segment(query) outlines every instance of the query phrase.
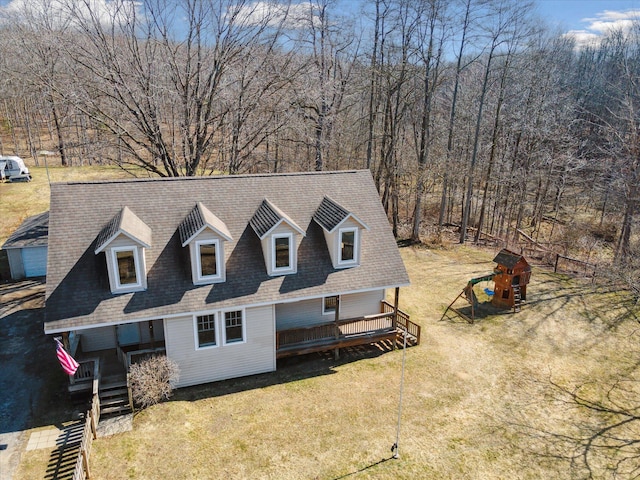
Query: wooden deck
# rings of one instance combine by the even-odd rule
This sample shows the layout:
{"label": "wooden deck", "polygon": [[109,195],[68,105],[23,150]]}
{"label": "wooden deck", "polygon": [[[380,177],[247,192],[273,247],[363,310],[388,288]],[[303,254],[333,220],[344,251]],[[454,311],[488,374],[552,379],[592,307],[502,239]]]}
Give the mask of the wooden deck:
{"label": "wooden deck", "polygon": [[396,318],[394,319],[394,306],[386,302],[382,302],[382,313],[359,318],[339,320],[338,322],[330,322],[309,327],[284,330],[276,332],[276,358],[282,358],[310,353],[375,343],[382,341],[395,341],[402,338],[403,333],[406,328],[409,345],[418,345],[420,340],[420,326],[410,321],[409,315],[399,310]]}

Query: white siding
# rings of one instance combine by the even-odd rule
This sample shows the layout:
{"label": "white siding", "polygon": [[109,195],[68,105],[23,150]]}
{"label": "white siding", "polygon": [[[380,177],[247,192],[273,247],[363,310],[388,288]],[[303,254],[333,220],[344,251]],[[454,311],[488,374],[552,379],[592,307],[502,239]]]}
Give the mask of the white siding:
{"label": "white siding", "polygon": [[384,290],[375,290],[377,291],[362,292],[341,297],[340,314],[340,318],[355,318],[373,314],[380,313],[381,309],[381,302],[384,297]]}
{"label": "white siding", "polygon": [[[245,309],[246,335],[246,342],[241,344],[223,345],[220,340],[218,347],[212,348],[196,349],[193,316],[165,319],[166,344],[167,356],[176,361],[180,368],[180,378],[177,387],[182,387],[272,371],[276,369],[275,354],[275,327],[273,305]],[[217,329],[221,328],[219,311]]]}
{"label": "white siding", "polygon": [[[322,298],[318,298],[292,303],[280,304],[276,305],[276,325],[278,330],[303,327],[334,321],[334,315],[322,315]],[[354,318],[372,314],[380,313],[381,306],[380,302],[384,297],[384,290],[377,290],[373,291],[345,295],[341,295],[340,306],[340,319]]]}
{"label": "white siding", "polygon": [[276,330],[282,330],[310,326],[316,324],[321,324],[334,320],[334,315],[322,315],[322,298],[315,298],[317,299],[305,300],[299,302],[280,304],[276,305]]}
{"label": "white siding", "polygon": [[106,349],[116,348],[116,343],[115,326],[108,326],[85,330],[78,332],[83,352],[88,352]]}

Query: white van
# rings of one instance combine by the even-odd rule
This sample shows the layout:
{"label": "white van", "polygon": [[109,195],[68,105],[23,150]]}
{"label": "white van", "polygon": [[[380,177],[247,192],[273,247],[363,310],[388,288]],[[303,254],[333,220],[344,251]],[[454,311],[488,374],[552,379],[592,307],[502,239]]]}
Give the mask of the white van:
{"label": "white van", "polygon": [[31,176],[29,170],[26,166],[23,159],[17,156],[0,156],[0,179],[7,179],[11,181],[31,181]]}

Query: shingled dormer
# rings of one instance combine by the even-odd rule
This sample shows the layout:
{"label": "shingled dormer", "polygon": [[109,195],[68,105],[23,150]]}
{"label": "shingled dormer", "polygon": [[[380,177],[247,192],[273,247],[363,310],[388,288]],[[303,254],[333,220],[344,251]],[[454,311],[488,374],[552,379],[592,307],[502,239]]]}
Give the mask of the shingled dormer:
{"label": "shingled dormer", "polygon": [[179,226],[180,241],[183,247],[189,246],[193,285],[200,285],[225,282],[224,242],[232,240],[232,236],[224,222],[206,208],[202,203],[198,202]]}
{"label": "shingled dormer", "polygon": [[105,253],[111,293],[126,293],[145,290],[147,286],[145,254],[145,249],[151,248],[151,229],[126,206],[102,229],[97,238],[95,254]]}
{"label": "shingled dormer", "polygon": [[287,215],[268,201],[264,199],[250,221],[251,226],[260,239],[268,275],[274,276],[297,273],[297,249],[299,236],[305,237],[305,232]]}
{"label": "shingled dormer", "polygon": [[353,267],[360,265],[361,239],[363,230],[369,230],[369,227],[360,220],[353,214],[331,199],[325,196],[323,200],[313,216],[314,220],[322,227],[327,245],[332,261],[333,267],[337,269]]}

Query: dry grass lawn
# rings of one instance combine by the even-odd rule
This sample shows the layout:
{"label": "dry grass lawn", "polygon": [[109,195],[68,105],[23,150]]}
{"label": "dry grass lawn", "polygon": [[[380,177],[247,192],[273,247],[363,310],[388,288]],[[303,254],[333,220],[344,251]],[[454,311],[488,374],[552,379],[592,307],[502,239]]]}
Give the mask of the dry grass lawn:
{"label": "dry grass lawn", "polygon": [[10,234],[28,217],[45,211],[49,209],[49,199],[50,195],[49,182],[86,181],[120,178],[129,178],[128,174],[116,167],[110,166],[75,167],[51,167],[47,170],[43,167],[34,167],[30,165],[29,169],[33,177],[32,182],[0,182],[0,198],[2,206],[2,213],[0,217],[0,246],[4,243]]}
{"label": "dry grass lawn", "polygon": [[[279,366],[278,372],[176,391],[172,400],[136,414],[133,431],[95,441],[91,458],[93,479],[330,479],[347,478],[370,479],[396,478],[403,479],[564,479],[587,478],[591,467],[595,478],[631,478],[639,459],[615,464],[625,456],[639,454],[637,444],[610,450],[599,446],[615,442],[607,433],[639,442],[640,436],[638,409],[616,429],[605,428],[627,417],[619,411],[599,412],[588,409],[572,392],[604,405],[633,408],[640,393],[637,382],[640,347],[638,309],[624,293],[534,268],[527,306],[520,312],[486,316],[472,325],[452,314],[441,320],[444,309],[471,277],[491,272],[494,253],[458,246],[444,250],[403,248],[402,253],[413,284],[401,291],[401,307],[423,326],[422,345],[407,350],[399,459],[391,459],[390,447],[395,442],[402,350],[380,354],[373,350],[355,349],[336,363],[330,355],[301,358]],[[17,478],[42,478],[45,461],[42,452],[26,452]],[[608,390],[609,386],[622,379],[635,380]]]}

